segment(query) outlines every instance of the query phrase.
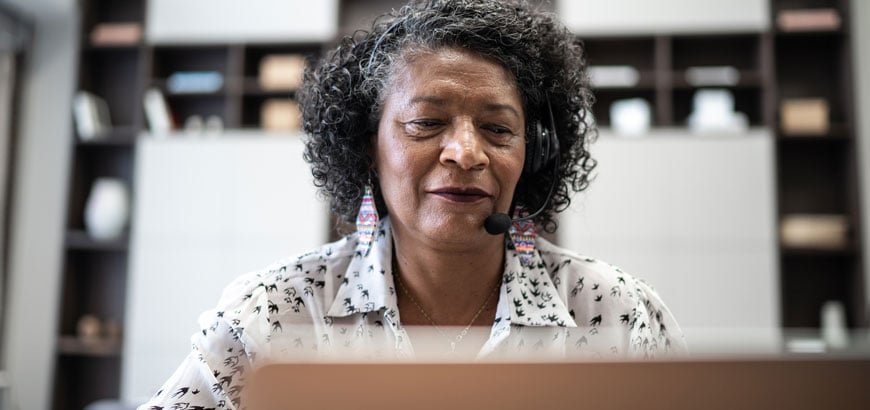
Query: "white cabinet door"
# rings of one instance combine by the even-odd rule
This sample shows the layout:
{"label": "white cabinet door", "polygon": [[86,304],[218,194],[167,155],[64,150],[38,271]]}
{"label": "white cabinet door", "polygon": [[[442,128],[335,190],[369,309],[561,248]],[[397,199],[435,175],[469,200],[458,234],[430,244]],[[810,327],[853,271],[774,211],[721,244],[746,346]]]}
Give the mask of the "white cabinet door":
{"label": "white cabinet door", "polygon": [[338,0],[320,0],[316,1],[292,0],[149,0],[146,21],[146,38],[149,43],[156,44],[187,43],[301,42],[316,42],[331,41],[337,33],[338,15]]}
{"label": "white cabinet door", "polygon": [[559,239],[568,248],[619,266],[629,273],[649,281],[659,292],[685,330],[690,345],[696,351],[721,348],[730,349],[741,343],[757,343],[753,348],[777,350],[777,340],[709,340],[708,336],[721,334],[723,329],[755,330],[769,335],[778,328],[779,292],[776,256],[774,158],[772,136],[766,131],[757,130],[747,136],[725,138],[693,137],[682,132],[659,131],[649,138],[634,139],[603,137],[593,145],[593,155],[599,162],[597,177],[586,192],[575,197],[570,209],[560,216]]}
{"label": "white cabinet door", "polygon": [[757,32],[766,30],[770,26],[768,0],[562,0],[558,0],[556,4],[557,13],[571,31],[583,35],[607,35],[671,33],[738,32]]}
{"label": "white cabinet door", "polygon": [[142,140],[137,147],[135,200],[129,267],[122,394],[126,400],[147,399],[171,374],[190,350],[189,337],[199,329],[197,319],[200,313],[215,306],[224,287],[242,273],[264,268],[274,261],[316,248],[327,241],[329,225],[327,205],[316,198],[310,169],[302,158],[303,144],[300,138],[250,135],[238,136],[227,135],[217,138]]}

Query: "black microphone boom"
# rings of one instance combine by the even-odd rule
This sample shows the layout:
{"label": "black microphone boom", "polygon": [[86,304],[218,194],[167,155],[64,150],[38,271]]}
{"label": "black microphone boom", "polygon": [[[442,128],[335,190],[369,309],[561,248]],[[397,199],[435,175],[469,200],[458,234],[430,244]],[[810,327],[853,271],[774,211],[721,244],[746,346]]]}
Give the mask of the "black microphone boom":
{"label": "black microphone boom", "polygon": [[487,232],[492,235],[499,235],[508,232],[513,222],[518,222],[533,219],[543,212],[546,208],[554,193],[559,180],[558,176],[559,168],[559,158],[557,156],[553,165],[553,179],[547,196],[540,207],[533,213],[527,216],[518,218],[511,218],[508,214],[502,213],[495,213],[487,217],[484,222],[484,227]]}

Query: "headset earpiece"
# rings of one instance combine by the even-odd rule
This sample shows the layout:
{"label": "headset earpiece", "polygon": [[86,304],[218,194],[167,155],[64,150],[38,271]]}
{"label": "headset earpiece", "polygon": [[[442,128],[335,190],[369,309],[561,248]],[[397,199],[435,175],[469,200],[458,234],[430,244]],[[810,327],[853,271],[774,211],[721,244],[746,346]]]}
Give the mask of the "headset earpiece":
{"label": "headset earpiece", "polygon": [[[551,124],[550,128],[544,127],[540,120],[536,120],[530,129],[526,146],[526,155],[524,167],[524,173],[528,175],[534,174],[545,168],[558,154],[558,141],[555,140],[555,134],[553,131],[555,124]],[[552,121],[552,115],[550,117]]]}

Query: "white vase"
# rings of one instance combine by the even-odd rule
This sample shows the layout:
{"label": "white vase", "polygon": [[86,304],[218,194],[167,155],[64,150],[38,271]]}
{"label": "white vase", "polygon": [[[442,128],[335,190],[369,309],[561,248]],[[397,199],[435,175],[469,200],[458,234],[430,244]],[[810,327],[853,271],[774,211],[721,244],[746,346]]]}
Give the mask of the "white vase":
{"label": "white vase", "polygon": [[130,208],[128,191],[124,182],[116,178],[97,178],[93,184],[84,210],[84,222],[86,230],[91,238],[102,241],[117,239],[122,235],[127,224]]}

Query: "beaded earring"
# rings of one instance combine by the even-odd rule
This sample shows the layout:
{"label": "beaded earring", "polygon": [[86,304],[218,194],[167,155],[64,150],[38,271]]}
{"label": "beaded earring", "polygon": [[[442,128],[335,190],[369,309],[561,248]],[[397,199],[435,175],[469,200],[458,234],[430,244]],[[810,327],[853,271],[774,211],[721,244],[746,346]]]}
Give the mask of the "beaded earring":
{"label": "beaded earring", "polygon": [[[521,264],[526,267],[530,266],[535,250],[535,240],[537,235],[534,220],[525,220],[521,221],[513,221],[509,230],[509,234],[520,259]],[[522,207],[517,206],[515,214],[519,217],[525,217],[530,213]]]}
{"label": "beaded earring", "polygon": [[356,225],[358,238],[357,252],[363,256],[367,256],[371,248],[379,222],[379,216],[374,201],[371,186],[367,185],[364,192],[356,221]]}

